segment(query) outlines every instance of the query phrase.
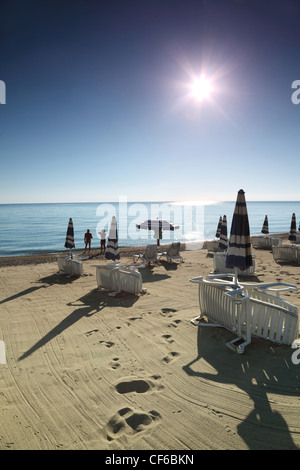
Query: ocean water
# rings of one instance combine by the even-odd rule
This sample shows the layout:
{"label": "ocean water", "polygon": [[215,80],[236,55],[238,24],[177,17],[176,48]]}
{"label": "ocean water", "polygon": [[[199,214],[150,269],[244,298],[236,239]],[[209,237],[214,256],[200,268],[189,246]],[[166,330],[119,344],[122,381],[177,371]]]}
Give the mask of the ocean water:
{"label": "ocean water", "polygon": [[[229,236],[235,201],[225,202],[212,201],[204,203],[200,201],[180,202],[127,202],[124,198],[112,203],[4,204],[0,205],[0,256],[10,256],[62,252],[67,251],[64,247],[69,217],[73,218],[75,239],[75,248],[80,249],[84,247],[84,234],[89,227],[93,236],[92,245],[93,249],[100,246],[99,232],[104,228],[109,232],[110,223],[113,215],[117,216],[119,242],[119,246],[141,246],[155,242],[154,231],[138,230],[135,225],[151,218],[161,217],[178,224],[180,228],[171,233],[164,230],[162,244],[174,241],[186,242],[188,250],[200,247],[204,240],[214,239],[220,215],[227,215]],[[300,202],[270,202],[266,201],[258,202],[247,201],[247,206],[251,235],[260,235],[265,215],[268,215],[270,233],[277,233],[288,232],[290,228],[292,213],[296,213],[297,227],[300,219]]]}

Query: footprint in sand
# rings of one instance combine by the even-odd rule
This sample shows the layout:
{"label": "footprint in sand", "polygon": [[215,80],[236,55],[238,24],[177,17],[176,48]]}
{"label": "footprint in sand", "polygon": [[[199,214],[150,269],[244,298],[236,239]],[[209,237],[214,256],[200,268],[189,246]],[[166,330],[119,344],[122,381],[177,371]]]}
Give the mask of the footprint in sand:
{"label": "footprint in sand", "polygon": [[115,358],[113,358],[112,362],[110,364],[112,369],[117,369],[122,365],[118,362],[119,360],[119,358],[117,357]]}
{"label": "footprint in sand", "polygon": [[164,335],[161,336],[167,341],[167,342],[171,344],[172,343],[175,341],[173,340],[171,335],[167,334]]}
{"label": "footprint in sand", "polygon": [[138,433],[143,432],[150,429],[157,424],[157,421],[161,419],[161,415],[156,411],[152,410],[147,413],[133,410],[133,409],[127,407],[121,409],[114,415],[112,417],[104,428],[104,432],[108,441],[111,441],[120,437],[124,434],[128,436],[134,437]]}
{"label": "footprint in sand", "polygon": [[179,324],[180,322],[181,324],[181,320],[177,319],[179,320],[175,320],[171,322],[168,326],[168,327],[172,327],[177,328],[177,327]]}
{"label": "footprint in sand", "polygon": [[84,334],[87,336],[89,336],[93,334],[94,333],[100,331],[98,329],[94,329],[94,330],[89,331]]}
{"label": "footprint in sand", "polygon": [[164,316],[172,317],[171,313],[173,313],[177,312],[177,310],[172,308],[165,308],[161,309],[161,314]]}
{"label": "footprint in sand", "polygon": [[114,343],[110,341],[106,341],[100,340],[99,342],[100,344],[104,344],[107,348],[112,348],[110,347],[114,346],[115,343]]}
{"label": "footprint in sand", "polygon": [[162,389],[164,388],[158,381],[161,377],[158,375],[154,375],[147,379],[142,379],[130,378],[118,383],[116,386],[116,390],[121,394],[132,393],[132,392],[139,393],[144,393]]}
{"label": "footprint in sand", "polygon": [[167,364],[171,362],[176,359],[179,355],[179,353],[177,352],[171,352],[161,360],[163,361],[163,362]]}

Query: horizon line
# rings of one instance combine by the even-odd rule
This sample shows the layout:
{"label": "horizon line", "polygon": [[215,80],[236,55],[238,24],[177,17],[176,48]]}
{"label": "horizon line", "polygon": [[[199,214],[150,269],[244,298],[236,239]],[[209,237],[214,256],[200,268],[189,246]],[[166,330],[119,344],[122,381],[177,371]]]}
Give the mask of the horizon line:
{"label": "horizon line", "polygon": [[[188,200],[146,200],[142,201],[134,200],[129,200],[125,202],[130,203],[137,203],[141,204],[146,203],[169,203],[181,205],[195,203],[201,203],[204,205],[210,205],[226,203],[235,203],[237,199],[233,200],[219,200],[215,201],[198,199],[200,200],[193,199]],[[118,201],[75,201],[53,202],[0,202],[0,205],[32,205],[55,204],[116,204],[124,202],[120,200]],[[262,202],[266,203],[293,202],[300,202],[300,200],[282,200],[278,199],[274,200],[259,200],[247,199],[246,203],[247,202]]]}

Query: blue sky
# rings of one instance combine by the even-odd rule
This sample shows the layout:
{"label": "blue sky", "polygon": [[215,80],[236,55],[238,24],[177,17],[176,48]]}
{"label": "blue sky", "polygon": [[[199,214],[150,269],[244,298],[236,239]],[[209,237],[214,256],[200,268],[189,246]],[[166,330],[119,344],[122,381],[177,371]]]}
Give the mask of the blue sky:
{"label": "blue sky", "polygon": [[[292,103],[292,82],[300,79],[300,3],[293,0],[175,0],[55,1],[12,0],[0,2],[0,79],[6,83],[6,104],[0,106],[0,151],[1,165],[0,203],[35,202],[97,202],[118,201],[120,196],[126,196],[128,201],[197,200],[235,200],[238,189],[245,189],[247,200],[300,200],[299,183],[300,106]],[[191,81],[203,73],[212,81],[212,91],[209,99],[199,102],[189,95]]]}

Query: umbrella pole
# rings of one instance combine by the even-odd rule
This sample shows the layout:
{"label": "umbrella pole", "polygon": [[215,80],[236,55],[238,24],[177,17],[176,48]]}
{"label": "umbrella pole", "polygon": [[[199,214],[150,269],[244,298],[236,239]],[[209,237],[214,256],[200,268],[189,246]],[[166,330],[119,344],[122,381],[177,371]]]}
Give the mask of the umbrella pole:
{"label": "umbrella pole", "polygon": [[238,267],[235,267],[234,270],[234,282],[237,287],[238,284]]}

